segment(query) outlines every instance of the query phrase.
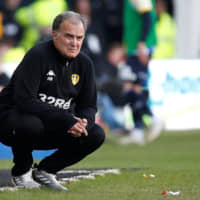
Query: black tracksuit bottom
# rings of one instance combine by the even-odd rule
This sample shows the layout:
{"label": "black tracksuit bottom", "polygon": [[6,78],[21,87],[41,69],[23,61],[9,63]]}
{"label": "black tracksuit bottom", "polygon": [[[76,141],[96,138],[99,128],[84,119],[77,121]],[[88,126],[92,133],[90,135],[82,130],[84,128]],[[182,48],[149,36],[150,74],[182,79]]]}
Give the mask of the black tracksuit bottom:
{"label": "black tracksuit bottom", "polygon": [[25,173],[32,167],[33,161],[32,150],[46,150],[55,149],[57,150],[50,155],[41,160],[38,166],[38,170],[44,170],[49,173],[53,173],[54,174],[60,170],[66,167],[76,163],[82,159],[86,156],[94,151],[101,146],[105,139],[105,135],[104,131],[101,127],[96,124],[88,131],[88,136],[74,137],[65,130],[62,129],[58,121],[57,124],[54,120],[54,123],[41,121],[38,117],[31,115],[18,113],[13,110],[1,125],[0,128],[0,141],[6,145],[11,146],[13,154],[13,158],[14,166],[11,171],[13,176],[17,176],[21,175]]}

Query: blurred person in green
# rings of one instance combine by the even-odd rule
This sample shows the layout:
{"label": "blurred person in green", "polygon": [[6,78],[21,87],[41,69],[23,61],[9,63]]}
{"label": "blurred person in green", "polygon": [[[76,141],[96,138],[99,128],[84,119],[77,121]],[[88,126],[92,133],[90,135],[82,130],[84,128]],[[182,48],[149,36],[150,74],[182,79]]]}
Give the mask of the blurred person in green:
{"label": "blurred person in green", "polygon": [[168,7],[167,2],[166,0],[156,0],[156,10],[158,18],[156,25],[157,44],[155,50],[153,54],[153,58],[158,59],[166,59],[175,57],[176,49],[175,41],[176,37],[176,24],[172,16],[168,13],[167,8]]}
{"label": "blurred person in green", "polygon": [[53,20],[56,15],[68,9],[67,4],[65,0],[37,0],[27,6],[19,8],[16,12],[16,19],[17,21],[24,29],[22,40],[20,42],[20,46],[24,47],[26,51],[27,50],[31,48],[31,47],[39,41],[49,39],[51,32],[51,25]]}
{"label": "blurred person in green", "polygon": [[[148,104],[148,91],[147,87],[148,71],[148,65],[152,55],[154,47],[156,46],[156,34],[155,30],[156,20],[155,0],[125,0],[124,9],[124,27],[123,38],[126,48],[127,59],[125,68],[123,69],[128,72],[128,76],[123,76],[124,86],[124,95],[123,93],[124,102],[128,103],[131,105],[134,121],[134,128],[129,135],[121,139],[121,144],[125,144],[134,143],[141,145],[143,145],[147,142],[151,142],[157,138],[160,134],[163,126],[162,120],[161,120],[154,116]],[[145,136],[145,131],[148,127],[148,134],[146,142]]]}

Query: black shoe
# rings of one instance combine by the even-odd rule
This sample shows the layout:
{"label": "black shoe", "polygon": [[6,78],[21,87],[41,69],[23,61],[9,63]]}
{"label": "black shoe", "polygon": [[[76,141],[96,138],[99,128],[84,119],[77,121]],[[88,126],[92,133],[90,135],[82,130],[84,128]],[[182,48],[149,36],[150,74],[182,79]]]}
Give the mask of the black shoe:
{"label": "black shoe", "polygon": [[63,190],[67,191],[68,189],[60,184],[56,179],[56,175],[48,173],[42,170],[34,169],[32,173],[33,178],[36,182],[40,184],[48,187],[52,189],[59,190]]}

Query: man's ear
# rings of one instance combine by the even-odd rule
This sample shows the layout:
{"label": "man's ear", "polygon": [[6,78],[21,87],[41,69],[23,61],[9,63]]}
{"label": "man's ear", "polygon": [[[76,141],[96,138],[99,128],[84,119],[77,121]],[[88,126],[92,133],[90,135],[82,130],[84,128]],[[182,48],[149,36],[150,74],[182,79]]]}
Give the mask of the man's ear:
{"label": "man's ear", "polygon": [[59,33],[56,31],[52,31],[52,35],[53,39],[57,39]]}

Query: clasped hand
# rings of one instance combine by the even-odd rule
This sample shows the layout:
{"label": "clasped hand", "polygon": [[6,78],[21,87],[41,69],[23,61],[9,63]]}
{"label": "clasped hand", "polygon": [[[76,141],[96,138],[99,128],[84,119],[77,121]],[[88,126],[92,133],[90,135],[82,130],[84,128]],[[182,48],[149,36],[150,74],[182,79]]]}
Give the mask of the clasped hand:
{"label": "clasped hand", "polygon": [[88,133],[86,129],[87,124],[87,122],[88,124],[87,119],[82,119],[78,117],[74,117],[76,116],[73,117],[79,122],[77,122],[68,130],[68,134],[69,133],[73,134],[71,135],[75,137],[80,137],[82,134],[86,136],[88,135]]}

